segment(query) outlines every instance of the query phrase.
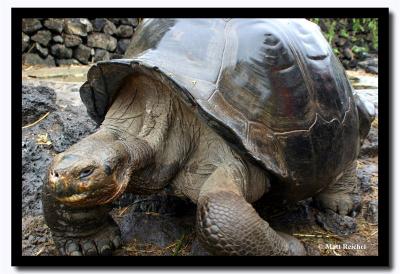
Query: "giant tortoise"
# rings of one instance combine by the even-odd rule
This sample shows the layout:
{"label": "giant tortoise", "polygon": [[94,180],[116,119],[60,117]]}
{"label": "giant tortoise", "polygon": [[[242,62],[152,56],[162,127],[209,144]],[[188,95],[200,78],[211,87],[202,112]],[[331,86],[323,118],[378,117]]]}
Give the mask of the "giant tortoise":
{"label": "giant tortoise", "polygon": [[368,132],[373,114],[366,104],[354,95],[344,70],[317,25],[302,19],[145,19],[139,26],[123,59],[100,62],[92,66],[79,92],[89,114],[100,126],[98,131],[82,140],[54,158],[48,173],[48,181],[43,188],[43,200],[45,219],[52,232],[54,240],[63,255],[106,255],[122,244],[118,227],[109,215],[110,204],[124,193],[151,194],[166,189],[172,194],[189,198],[197,206],[196,229],[198,238],[204,247],[214,255],[305,255],[305,250],[300,241],[289,235],[274,230],[253,208],[252,203],[264,196],[266,203],[288,205],[312,196],[322,210],[330,210],[342,215],[353,215],[360,201],[356,181],[356,161],[361,141]]}

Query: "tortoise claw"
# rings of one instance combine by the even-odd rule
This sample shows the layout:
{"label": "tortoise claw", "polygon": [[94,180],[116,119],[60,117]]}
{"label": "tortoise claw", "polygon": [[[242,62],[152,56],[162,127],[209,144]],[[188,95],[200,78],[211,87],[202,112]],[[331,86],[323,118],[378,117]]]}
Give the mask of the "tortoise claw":
{"label": "tortoise claw", "polygon": [[65,256],[111,256],[113,251],[121,246],[121,239],[119,230],[118,226],[114,223],[108,225],[99,231],[91,235],[84,237],[68,237],[64,238],[60,236],[53,237],[56,245],[60,247],[59,250],[60,255]]}
{"label": "tortoise claw", "polygon": [[96,246],[93,240],[88,240],[81,244],[81,245],[84,257],[85,256],[96,256],[98,255]]}
{"label": "tortoise claw", "polygon": [[79,244],[72,240],[67,240],[65,243],[65,254],[67,254],[69,256],[82,256],[82,253],[81,253]]}
{"label": "tortoise claw", "polygon": [[299,240],[292,236],[282,232],[276,232],[284,239],[285,239],[288,244],[289,248],[289,255],[296,256],[303,256],[307,255],[307,253],[303,245]]}

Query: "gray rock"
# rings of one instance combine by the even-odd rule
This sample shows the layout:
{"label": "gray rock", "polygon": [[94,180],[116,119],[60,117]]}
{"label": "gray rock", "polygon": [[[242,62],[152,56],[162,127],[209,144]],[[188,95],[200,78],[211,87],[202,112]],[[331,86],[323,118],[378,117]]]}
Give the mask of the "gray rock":
{"label": "gray rock", "polygon": [[337,43],[336,44],[341,47],[344,46],[347,40],[345,38],[341,37],[337,39]]}
{"label": "gray rock", "polygon": [[55,62],[53,57],[49,55],[45,59],[41,58],[38,54],[30,53],[26,53],[22,55],[22,64],[27,65],[36,65],[51,66],[55,66]]}
{"label": "gray rock", "polygon": [[79,61],[84,64],[88,64],[90,56],[91,56],[91,48],[88,47],[81,44],[74,50],[74,58],[78,60]]}
{"label": "gray rock", "polygon": [[341,62],[344,67],[344,68],[348,69],[349,67],[349,60],[345,59],[341,59],[344,57],[340,57]]}
{"label": "gray rock", "polygon": [[102,31],[104,26],[108,20],[105,18],[97,18],[93,20],[92,21],[93,30],[96,32],[100,32]]}
{"label": "gray rock", "polygon": [[56,100],[56,95],[54,90],[41,86],[33,88],[33,87],[22,85],[22,92],[22,124],[25,125],[32,123],[37,120],[45,114],[50,111],[54,111],[56,108],[55,104]]}
{"label": "gray rock", "polygon": [[62,19],[50,18],[44,21],[44,25],[47,29],[52,30],[58,33],[62,33],[62,32],[64,28],[64,20]]}
{"label": "gray rock", "polygon": [[[366,60],[359,62],[359,67],[360,67],[367,70],[371,69],[372,70],[377,72],[378,66],[378,58],[374,57],[375,58],[370,58]],[[374,73],[373,71],[372,73]],[[375,68],[377,69],[374,69]]]}
{"label": "gray rock", "polygon": [[38,19],[32,18],[26,18],[22,19],[22,31],[26,33],[30,34],[42,28],[42,24],[41,23]]}
{"label": "gray rock", "polygon": [[88,36],[87,45],[90,47],[105,49],[109,51],[114,51],[116,48],[117,44],[117,40],[113,37],[109,35],[102,33],[93,33]]}
{"label": "gray rock", "polygon": [[368,134],[361,147],[359,156],[362,157],[373,157],[377,156],[379,151],[378,146],[379,142],[378,133],[378,128],[372,126]]}
{"label": "gray rock", "polygon": [[89,33],[93,31],[93,26],[91,22],[86,18],[80,18],[79,21],[81,24],[85,25],[86,29],[86,32]]}
{"label": "gray rock", "polygon": [[34,236],[33,235],[29,235],[28,237],[28,241],[32,242],[34,240]]}
{"label": "gray rock", "polygon": [[349,48],[345,48],[343,52],[343,53],[345,57],[346,58],[350,60],[354,59],[354,55],[351,49]]}
{"label": "gray rock", "polygon": [[117,50],[116,53],[120,54],[124,54],[126,50],[129,45],[131,40],[129,39],[120,39],[118,42],[117,46]]}
{"label": "gray rock", "polygon": [[355,59],[351,60],[350,60],[349,64],[349,68],[353,69],[357,67],[358,63],[359,62]]}
{"label": "gray rock", "polygon": [[121,54],[116,53],[112,53],[110,57],[110,59],[122,59],[124,56]]}
{"label": "gray rock", "polygon": [[107,19],[116,25],[119,25],[121,21],[121,18],[107,18]]}
{"label": "gray rock", "polygon": [[364,81],[362,78],[359,84],[360,85],[364,85],[360,87],[356,85],[354,85],[355,90],[356,94],[364,100],[366,100],[374,104],[375,108],[376,108],[376,112],[378,112],[378,78],[376,77],[367,77],[365,78],[369,78]]}
{"label": "gray rock", "polygon": [[371,193],[372,189],[371,184],[371,176],[362,172],[358,172],[358,169],[357,172],[357,177],[360,183],[360,187],[363,192],[366,193]]}
{"label": "gray rock", "polygon": [[358,62],[358,66],[364,69],[366,69],[368,66],[368,60],[366,60],[364,61]]}
{"label": "gray rock", "polygon": [[120,21],[121,24],[125,25],[129,25],[135,27],[138,25],[138,19],[136,18],[121,18]]}
{"label": "gray rock", "polygon": [[22,52],[23,52],[27,49],[29,45],[30,37],[24,33],[22,31]]}
{"label": "gray rock", "polygon": [[116,33],[118,37],[128,38],[132,36],[133,34],[133,28],[132,26],[124,25],[120,25],[118,28]]}
{"label": "gray rock", "polygon": [[72,49],[68,48],[64,45],[60,44],[56,44],[51,47],[51,54],[57,58],[60,59],[69,59],[71,58],[73,53]]}
{"label": "gray rock", "polygon": [[[56,153],[67,148],[82,138],[95,130],[95,123],[89,118],[83,105],[75,106],[69,102],[64,109],[57,105],[56,98],[54,90],[46,87],[23,86],[22,93],[22,103],[23,125],[34,122],[48,112],[51,112],[46,118],[36,125],[22,130],[22,212],[23,216],[32,216],[42,214],[41,205],[41,186],[46,178],[47,170],[51,160]],[[47,139],[51,141],[51,145],[41,144],[37,144],[37,135],[48,133]],[[57,91],[57,98],[61,94]]]}
{"label": "gray rock", "polygon": [[85,24],[81,23],[79,19],[65,19],[64,27],[65,29],[65,33],[70,34],[81,36],[87,36],[87,27]]}
{"label": "gray rock", "polygon": [[378,67],[373,66],[369,66],[365,69],[366,71],[366,72],[374,74],[378,74]]}
{"label": "gray rock", "polygon": [[111,21],[108,20],[107,19],[103,28],[103,32],[106,34],[111,35],[115,34],[117,32],[117,28],[116,27]]}
{"label": "gray rock", "polygon": [[372,58],[368,60],[368,64],[369,66],[373,66],[378,67],[378,58],[374,57],[375,58]]}
{"label": "gray rock", "polygon": [[48,49],[46,47],[42,47],[39,43],[35,43],[35,48],[36,52],[38,52],[40,56],[44,58],[48,56]]}
{"label": "gray rock", "polygon": [[71,65],[78,65],[81,63],[78,60],[74,59],[56,59],[56,62],[58,66]]}
{"label": "gray rock", "polygon": [[86,109],[82,104],[78,107],[69,107],[64,111],[58,111],[56,121],[62,125],[63,132],[51,131],[49,133],[49,137],[52,142],[52,149],[57,153],[63,152],[82,138],[87,135],[94,132],[96,128],[95,122],[88,117]]}
{"label": "gray rock", "polygon": [[82,39],[78,36],[69,34],[65,34],[64,37],[64,45],[67,47],[74,47],[80,45],[82,43]]}
{"label": "gray rock", "polygon": [[61,43],[61,45],[64,41],[63,37],[60,35],[55,35],[57,36],[53,36],[52,40],[57,43]]}
{"label": "gray rock", "polygon": [[52,38],[51,32],[47,30],[43,30],[39,31],[34,35],[30,38],[34,41],[39,43],[44,46],[47,46],[49,42]]}
{"label": "gray rock", "polygon": [[356,219],[349,216],[343,216],[336,213],[330,210],[326,211],[328,212],[319,212],[316,217],[316,219],[317,223],[321,225],[325,230],[335,233],[336,235],[343,236],[347,236],[355,232],[357,228],[357,224]]}
{"label": "gray rock", "polygon": [[378,222],[378,201],[374,200],[375,201],[369,201],[367,205],[366,211],[364,215],[364,218],[370,223],[377,224]]}
{"label": "gray rock", "polygon": [[110,60],[110,56],[109,52],[103,49],[97,49],[96,48],[94,57],[93,62],[106,61]]}

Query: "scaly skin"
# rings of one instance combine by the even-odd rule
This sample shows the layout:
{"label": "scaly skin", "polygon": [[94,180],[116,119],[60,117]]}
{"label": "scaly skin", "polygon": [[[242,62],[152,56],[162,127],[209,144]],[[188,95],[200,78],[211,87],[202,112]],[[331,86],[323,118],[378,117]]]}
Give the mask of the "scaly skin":
{"label": "scaly skin", "polygon": [[[207,179],[206,183],[202,186],[198,202],[197,219],[197,233],[200,240],[209,251],[217,255],[241,255],[262,256],[305,255],[306,253],[301,243],[296,239],[281,232],[277,233],[271,228],[267,222],[260,218],[252,206],[245,199],[242,186],[246,183],[246,176],[241,178],[239,174],[246,174],[245,167],[236,161],[228,165],[223,165],[215,170],[213,174]],[[237,169],[243,169],[241,172]]]}

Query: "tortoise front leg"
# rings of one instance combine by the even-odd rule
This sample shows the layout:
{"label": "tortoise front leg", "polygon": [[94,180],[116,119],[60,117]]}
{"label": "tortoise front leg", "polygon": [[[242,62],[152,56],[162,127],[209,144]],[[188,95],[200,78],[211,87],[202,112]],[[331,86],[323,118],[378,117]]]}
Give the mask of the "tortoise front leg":
{"label": "tortoise front leg", "polygon": [[121,243],[120,232],[119,228],[109,214],[110,206],[99,206],[88,208],[75,208],[69,207],[57,201],[52,195],[47,184],[43,184],[42,201],[45,220],[51,231],[53,239],[59,251],[60,255],[73,256],[82,256],[111,255],[112,250],[120,247]]}
{"label": "tortoise front leg", "polygon": [[305,250],[301,243],[293,237],[273,230],[266,221],[261,218],[250,204],[245,200],[241,185],[245,178],[238,177],[242,174],[234,167],[227,165],[216,169],[202,187],[198,201],[197,220],[197,231],[199,239],[205,247],[211,252],[218,255],[305,255]]}

